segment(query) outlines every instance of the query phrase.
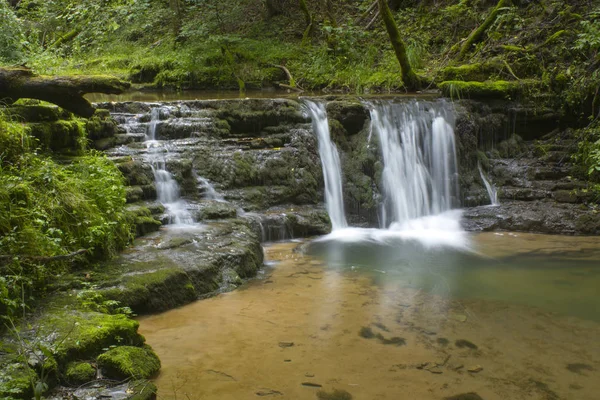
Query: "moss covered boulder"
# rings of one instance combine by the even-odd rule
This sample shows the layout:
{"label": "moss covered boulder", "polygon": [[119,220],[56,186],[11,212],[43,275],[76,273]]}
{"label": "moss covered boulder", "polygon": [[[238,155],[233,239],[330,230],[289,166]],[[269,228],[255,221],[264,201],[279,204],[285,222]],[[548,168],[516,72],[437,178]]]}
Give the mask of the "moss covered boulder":
{"label": "moss covered boulder", "polygon": [[86,362],[73,362],[68,364],[65,373],[65,379],[68,384],[73,385],[80,385],[85,383],[94,380],[96,376],[96,370],[90,363]]}
{"label": "moss covered boulder", "polygon": [[62,310],[60,311],[51,311],[46,314],[36,323],[39,327],[38,334],[43,338],[42,342],[48,346],[54,353],[59,364],[63,365],[70,360],[91,358],[100,353],[102,349],[116,344],[139,345],[144,344],[144,338],[137,331],[139,323],[123,315],[112,315],[95,312],[85,312],[74,310]]}
{"label": "moss covered boulder", "polygon": [[104,375],[110,378],[120,380],[132,378],[137,379],[144,379],[149,378],[157,374],[161,366],[159,359],[150,347],[119,346],[108,351],[100,355],[97,360],[98,365],[101,369]]}

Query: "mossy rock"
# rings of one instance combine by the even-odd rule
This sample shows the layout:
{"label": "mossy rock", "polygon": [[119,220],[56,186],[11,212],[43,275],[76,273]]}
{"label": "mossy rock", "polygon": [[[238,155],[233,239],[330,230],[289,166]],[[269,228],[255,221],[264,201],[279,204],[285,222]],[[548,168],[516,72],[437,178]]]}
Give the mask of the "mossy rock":
{"label": "mossy rock", "polygon": [[125,178],[126,184],[130,186],[141,185],[148,185],[154,183],[154,178],[152,170],[150,166],[146,163],[136,160],[129,160],[127,161],[118,163],[117,167],[122,174]]}
{"label": "mossy rock", "polygon": [[510,99],[521,94],[526,90],[536,85],[537,81],[527,81],[523,80],[519,81],[487,81],[483,82],[469,81],[461,81],[456,80],[441,82],[438,86],[444,96],[458,99],[462,98],[481,99]]}
{"label": "mossy rock", "polygon": [[196,213],[196,218],[199,220],[210,219],[218,219],[235,218],[237,215],[237,207],[230,203],[215,201],[210,201],[212,202],[207,202],[201,205],[201,209]]}
{"label": "mossy rock", "polygon": [[54,122],[59,120],[72,119],[72,114],[58,107],[54,106],[30,105],[13,105],[5,109],[6,116],[11,120],[18,122],[27,122],[31,123],[38,122]]}
{"label": "mossy rock", "polygon": [[43,149],[55,151],[63,151],[65,150],[80,151],[84,149],[87,141],[85,125],[82,121],[74,120],[58,120],[60,121],[31,123],[27,125],[30,129],[30,134],[37,139],[40,145]]}
{"label": "mossy rock", "polygon": [[[106,298],[118,301],[123,305],[129,307],[135,312],[140,314],[167,310],[190,302],[197,298],[196,290],[187,273],[182,269],[174,267],[155,270],[151,270],[125,276],[118,288],[113,288],[107,289],[102,292]],[[159,256],[156,261],[156,265],[161,265],[161,260]]]}
{"label": "mossy rock", "polygon": [[65,379],[68,384],[73,385],[80,385],[91,381],[95,379],[96,375],[96,370],[90,363],[86,362],[72,362],[67,365],[65,373]]}
{"label": "mossy rock", "polygon": [[138,379],[145,379],[150,378],[157,374],[161,366],[158,356],[154,353],[150,347],[119,346],[108,351],[102,354],[97,358],[97,362],[104,375],[113,379],[122,380],[131,378]]}
{"label": "mossy rock", "polygon": [[62,310],[60,311],[49,311],[36,323],[39,327],[39,334],[41,338],[47,338],[49,348],[53,350],[57,361],[61,366],[70,360],[91,358],[95,356],[105,348],[118,344],[135,345],[140,345],[144,344],[144,338],[137,331],[140,324],[124,315],[113,315],[94,312],[84,312],[72,310]]}
{"label": "mossy rock", "polygon": [[85,127],[89,140],[96,140],[110,138],[114,137],[118,130],[118,124],[111,116],[109,110],[97,109],[93,116],[85,121]]}
{"label": "mossy rock", "polygon": [[332,101],[327,103],[326,107],[328,118],[334,119],[339,121],[349,135],[353,135],[356,134],[362,130],[366,121],[369,117],[369,111],[357,100],[343,100],[341,101]]}

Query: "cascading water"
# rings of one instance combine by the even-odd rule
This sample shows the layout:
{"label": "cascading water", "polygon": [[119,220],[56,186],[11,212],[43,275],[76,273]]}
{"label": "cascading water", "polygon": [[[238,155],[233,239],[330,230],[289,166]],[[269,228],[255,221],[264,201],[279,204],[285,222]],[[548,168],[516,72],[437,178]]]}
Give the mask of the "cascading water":
{"label": "cascading water", "polygon": [[488,193],[489,199],[490,197],[491,206],[496,206],[500,205],[498,198],[498,195],[496,187],[491,184],[490,183],[486,178],[481,166],[481,163],[478,162],[478,168],[480,175],[481,178],[485,186]]}
{"label": "cascading water", "polygon": [[164,158],[164,152],[168,150],[162,144],[156,140],[156,127],[160,119],[160,108],[153,108],[151,111],[151,120],[149,125],[146,143],[150,156],[151,166],[154,176],[157,195],[157,200],[162,203],[165,207],[169,217],[169,223],[177,225],[192,225],[194,221],[188,209],[188,205],[180,196],[179,186],[170,173],[166,170],[166,162]]}
{"label": "cascading water", "polygon": [[458,177],[453,127],[447,120],[445,103],[430,103],[410,102],[394,103],[387,100],[368,104],[371,116],[371,128],[379,138],[384,167],[382,177],[384,200],[382,206],[382,227],[397,228],[417,218],[441,214],[452,209],[458,190],[457,181]]}
{"label": "cascading water", "polygon": [[331,140],[326,110],[324,104],[306,100],[305,103],[312,122],[313,131],[318,135],[319,151],[322,166],[325,185],[325,200],[326,206],[332,225],[332,229],[335,230],[347,227],[347,222],[345,216],[342,189],[342,178],[339,154],[335,145]]}
{"label": "cascading water", "polygon": [[[383,164],[382,180],[381,229],[344,228],[346,224],[334,226],[334,231],[323,240],[354,241],[372,241],[417,240],[427,246],[448,246],[464,248],[468,247],[468,240],[460,224],[461,211],[452,209],[458,205],[458,175],[453,124],[453,112],[446,102],[407,102],[377,101],[367,103],[371,117],[369,140],[374,133],[378,138]],[[313,127],[319,135],[319,144],[326,185],[326,204],[332,220],[345,221],[342,206],[343,202],[339,156],[327,154],[327,149],[330,142],[327,119],[324,106],[308,102],[313,120]],[[340,204],[333,209],[332,204]]]}

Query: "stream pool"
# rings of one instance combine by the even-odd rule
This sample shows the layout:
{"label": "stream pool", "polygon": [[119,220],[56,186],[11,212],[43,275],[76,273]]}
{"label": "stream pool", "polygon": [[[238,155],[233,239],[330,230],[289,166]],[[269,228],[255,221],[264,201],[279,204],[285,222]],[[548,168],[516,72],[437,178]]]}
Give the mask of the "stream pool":
{"label": "stream pool", "polygon": [[[600,388],[600,238],[552,236],[516,233],[488,233],[471,235],[469,248],[427,248],[411,240],[356,242],[333,240],[299,241],[268,244],[265,248],[267,266],[258,278],[243,285],[240,289],[157,315],[140,317],[141,331],[162,360],[162,370],[156,381],[162,399],[246,399],[269,398],[294,399],[441,399],[472,392],[484,399],[597,399]],[[457,399],[476,399],[480,397],[453,397]]]}

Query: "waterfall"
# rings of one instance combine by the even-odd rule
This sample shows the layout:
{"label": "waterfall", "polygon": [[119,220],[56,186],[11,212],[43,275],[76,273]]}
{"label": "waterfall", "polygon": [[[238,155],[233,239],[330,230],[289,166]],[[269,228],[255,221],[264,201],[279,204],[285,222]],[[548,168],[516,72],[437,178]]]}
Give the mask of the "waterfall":
{"label": "waterfall", "polygon": [[441,214],[452,209],[458,192],[456,154],[453,127],[447,116],[449,113],[444,103],[424,103],[416,101],[397,103],[389,101],[368,103],[371,116],[371,129],[378,135],[384,166],[382,175],[383,191],[383,199],[381,218],[382,228],[401,226],[411,220],[423,217]]}
{"label": "waterfall", "polygon": [[157,200],[164,205],[168,214],[170,224],[181,225],[192,225],[194,221],[188,209],[188,204],[180,196],[179,186],[166,167],[166,162],[162,153],[167,150],[163,145],[156,140],[156,127],[160,119],[160,108],[153,108],[151,111],[151,120],[149,124],[146,144],[151,160],[151,166],[154,176],[157,195]]}
{"label": "waterfall", "polygon": [[481,178],[486,188],[489,197],[491,202],[491,206],[496,206],[500,205],[498,198],[498,195],[496,187],[491,184],[490,183],[486,178],[482,169],[481,164],[482,163],[478,162],[478,168],[480,175]]}
{"label": "waterfall", "polygon": [[305,100],[308,112],[311,118],[313,130],[318,135],[319,151],[323,172],[325,187],[325,200],[326,206],[332,225],[333,230],[347,227],[347,224],[344,212],[341,169],[339,154],[335,145],[331,140],[326,110],[324,104],[311,101]]}

